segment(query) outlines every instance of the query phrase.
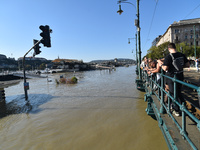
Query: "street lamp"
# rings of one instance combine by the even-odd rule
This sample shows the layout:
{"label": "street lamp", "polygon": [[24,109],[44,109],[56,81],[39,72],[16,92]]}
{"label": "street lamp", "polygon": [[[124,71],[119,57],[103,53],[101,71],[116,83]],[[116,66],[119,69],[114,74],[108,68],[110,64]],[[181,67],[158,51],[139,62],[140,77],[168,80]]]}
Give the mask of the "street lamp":
{"label": "street lamp", "polygon": [[121,15],[123,11],[122,9],[121,11],[121,5],[119,5],[119,10],[116,12],[120,15]]}
{"label": "street lamp", "polygon": [[[141,49],[140,34],[140,30],[141,30],[140,26],[139,11],[139,0],[137,0],[137,12],[136,17],[137,15],[137,20],[135,22],[136,27],[137,27],[138,43],[139,57],[139,61],[138,59],[139,66],[141,63]],[[144,88],[142,78],[142,72],[140,67],[138,68],[139,70],[138,69],[139,73],[139,78],[140,79],[136,80],[138,89],[144,90]],[[119,12],[120,16],[123,11],[121,9],[121,3],[126,3],[130,4],[136,8],[135,5],[129,2],[126,1],[128,0],[119,0],[118,2],[119,6],[119,10],[117,12],[118,14]]]}
{"label": "street lamp", "polygon": [[128,38],[128,44],[130,44],[130,40],[133,39],[137,39],[135,38]]}
{"label": "street lamp", "polygon": [[133,39],[135,39],[136,41],[136,68],[137,66],[136,71],[137,76],[139,74],[138,69],[139,66],[138,61],[138,57],[137,46],[137,34],[135,34],[135,38],[128,38],[128,44],[130,44],[130,40]]}
{"label": "street lamp", "polygon": [[[132,3],[131,2],[127,2],[127,0],[119,0],[118,2],[119,6],[121,3],[126,3],[130,4],[135,7],[136,10],[136,6]],[[121,5],[120,8],[119,10],[121,10]],[[122,12],[123,12],[123,11],[122,10]],[[118,13],[118,12],[117,11],[117,13]],[[120,15],[121,15],[121,14],[120,13]]]}

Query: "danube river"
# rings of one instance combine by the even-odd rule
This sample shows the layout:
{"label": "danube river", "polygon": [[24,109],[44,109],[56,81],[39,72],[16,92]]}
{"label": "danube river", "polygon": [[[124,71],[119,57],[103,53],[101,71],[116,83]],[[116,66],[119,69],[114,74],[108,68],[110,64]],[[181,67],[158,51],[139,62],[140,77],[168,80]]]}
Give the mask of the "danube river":
{"label": "danube river", "polygon": [[147,104],[144,100],[144,93],[137,90],[135,83],[136,74],[135,73],[135,66],[125,67],[116,68],[116,71],[100,70],[84,72],[78,72],[74,75],[79,78],[79,82],[74,85],[56,84],[55,79],[59,79],[60,74],[68,78],[72,77],[74,73],[66,73],[49,75],[48,80],[52,82],[47,82],[47,78],[40,78],[28,79],[30,86],[28,93],[30,103],[28,104],[24,101],[23,80],[17,85],[5,89],[6,91],[6,105],[1,107],[0,128],[0,150],[161,150],[168,149],[163,136],[157,122],[147,115],[145,111]]}

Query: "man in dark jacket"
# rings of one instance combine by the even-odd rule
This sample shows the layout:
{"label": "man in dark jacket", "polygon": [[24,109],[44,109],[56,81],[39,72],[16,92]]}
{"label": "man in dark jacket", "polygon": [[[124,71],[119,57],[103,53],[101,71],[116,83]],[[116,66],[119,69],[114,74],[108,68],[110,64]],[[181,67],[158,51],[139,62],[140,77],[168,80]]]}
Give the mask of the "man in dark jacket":
{"label": "man in dark jacket", "polygon": [[[188,60],[185,55],[181,53],[176,51],[176,47],[174,43],[170,43],[168,46],[169,54],[166,56],[163,64],[161,64],[162,69],[167,73],[165,74],[171,77],[175,77],[173,76],[176,75],[176,78],[179,80],[183,81],[184,77],[183,72],[183,70],[177,70],[177,67],[173,65],[173,59],[179,59],[183,66],[184,67],[189,67],[190,65],[189,61]],[[181,105],[183,101],[184,103],[184,99],[181,93],[181,89],[182,85],[178,83],[176,85],[176,99]],[[169,87],[169,91],[172,96],[174,97],[174,82],[170,79],[166,78],[166,83]],[[174,109],[173,113],[177,116],[181,115],[180,114],[180,110],[179,107],[175,104],[173,104],[173,109]]]}

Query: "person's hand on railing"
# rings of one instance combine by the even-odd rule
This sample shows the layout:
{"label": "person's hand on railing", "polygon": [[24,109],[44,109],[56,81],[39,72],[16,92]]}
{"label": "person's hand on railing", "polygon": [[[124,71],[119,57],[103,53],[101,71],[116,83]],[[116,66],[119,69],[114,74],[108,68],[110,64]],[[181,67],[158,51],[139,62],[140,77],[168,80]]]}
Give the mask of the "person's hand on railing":
{"label": "person's hand on railing", "polygon": [[161,60],[157,60],[158,65],[161,66],[163,65],[163,62]]}

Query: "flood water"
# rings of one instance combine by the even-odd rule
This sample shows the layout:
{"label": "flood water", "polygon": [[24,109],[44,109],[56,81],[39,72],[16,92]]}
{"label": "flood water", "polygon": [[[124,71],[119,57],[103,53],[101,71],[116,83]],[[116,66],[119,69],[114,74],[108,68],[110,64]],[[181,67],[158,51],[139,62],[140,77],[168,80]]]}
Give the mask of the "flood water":
{"label": "flood water", "polygon": [[59,79],[60,74],[68,78],[72,77],[74,73],[59,74],[49,75],[49,80],[53,81],[48,83],[46,78],[40,78],[28,79],[30,86],[28,93],[30,104],[26,104],[24,98],[23,81],[16,85],[5,89],[6,91],[6,106],[1,108],[0,129],[0,150],[161,150],[168,149],[161,131],[158,126],[157,122],[147,115],[145,111],[147,104],[144,100],[144,93],[137,90],[135,82],[136,75],[135,72],[135,66],[125,67],[116,68],[116,71],[109,72],[108,70],[97,71],[79,72],[74,74],[80,79],[76,85],[56,84],[55,79]]}

